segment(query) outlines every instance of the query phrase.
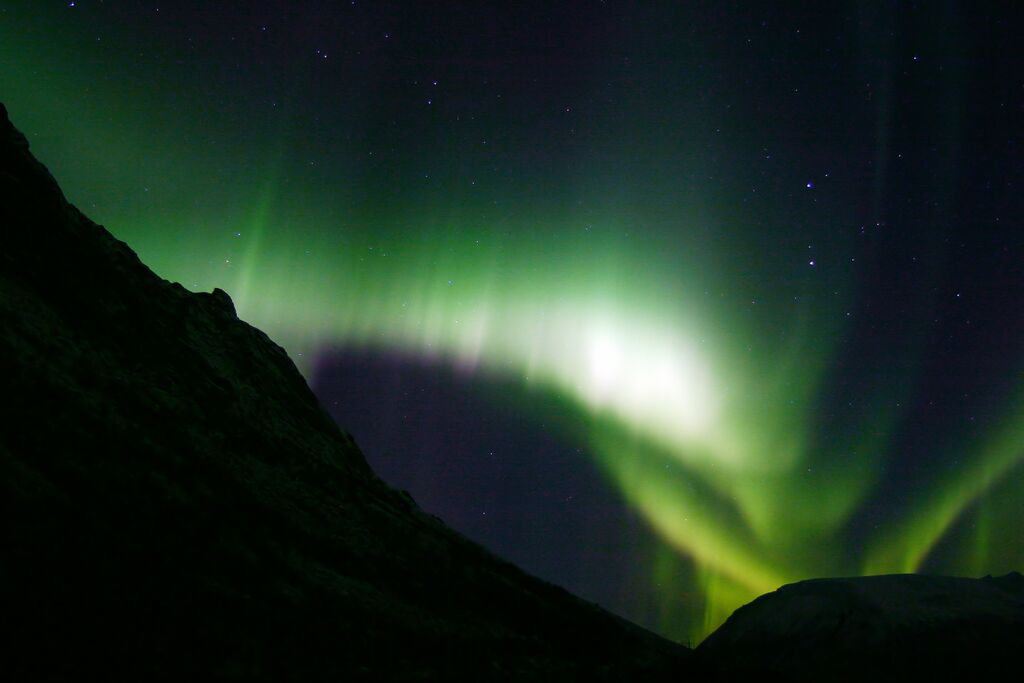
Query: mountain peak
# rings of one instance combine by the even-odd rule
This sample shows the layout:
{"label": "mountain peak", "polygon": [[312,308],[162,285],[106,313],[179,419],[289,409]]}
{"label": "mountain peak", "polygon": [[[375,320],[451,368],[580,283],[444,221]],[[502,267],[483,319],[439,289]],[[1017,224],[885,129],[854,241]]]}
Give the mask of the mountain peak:
{"label": "mountain peak", "polygon": [[698,648],[698,658],[730,679],[768,674],[787,680],[862,680],[873,677],[948,680],[986,680],[999,678],[1001,672],[1019,668],[1024,640],[1024,592],[1020,584],[1021,575],[1015,572],[1002,577],[981,579],[907,574],[809,580],[790,584],[758,598],[738,610]]}

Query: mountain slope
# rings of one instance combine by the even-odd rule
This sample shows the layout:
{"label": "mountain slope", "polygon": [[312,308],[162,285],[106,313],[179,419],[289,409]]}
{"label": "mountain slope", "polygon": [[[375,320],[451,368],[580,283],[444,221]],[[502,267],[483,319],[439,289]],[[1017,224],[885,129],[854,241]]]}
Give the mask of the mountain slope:
{"label": "mountain slope", "polygon": [[978,579],[911,575],[899,575],[811,580],[785,586],[740,608],[697,649],[697,658],[722,674],[725,679],[748,680],[752,675],[798,681],[887,679],[891,680],[1001,680],[1024,666],[1024,578],[1017,572],[1002,577]]}
{"label": "mountain slope", "polygon": [[287,355],[261,332],[238,320],[226,293],[194,294],[155,276],[130,249],[67,203],[52,176],[33,157],[0,104],[0,371],[5,407],[0,415],[0,493],[3,503],[0,611],[16,633],[1,645],[6,680],[57,675],[124,674],[177,679],[202,673],[270,678],[522,678],[687,679],[689,651],[604,612],[499,560],[419,510],[408,496],[390,489],[371,473],[356,445],[325,415]]}

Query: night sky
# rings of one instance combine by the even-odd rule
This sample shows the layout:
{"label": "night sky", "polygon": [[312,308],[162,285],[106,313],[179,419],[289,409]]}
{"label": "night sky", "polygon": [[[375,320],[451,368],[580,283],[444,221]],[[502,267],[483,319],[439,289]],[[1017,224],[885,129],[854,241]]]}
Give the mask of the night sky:
{"label": "night sky", "polygon": [[0,3],[0,98],[73,203],[135,249],[158,274],[196,291],[225,288],[243,317],[286,347],[326,407],[355,438],[378,473],[452,526],[524,568],[676,640],[698,640],[739,605],[784,583],[809,577],[919,571],[975,576],[1024,568],[1024,50],[1011,3],[867,3],[599,2],[537,3],[14,0]]}

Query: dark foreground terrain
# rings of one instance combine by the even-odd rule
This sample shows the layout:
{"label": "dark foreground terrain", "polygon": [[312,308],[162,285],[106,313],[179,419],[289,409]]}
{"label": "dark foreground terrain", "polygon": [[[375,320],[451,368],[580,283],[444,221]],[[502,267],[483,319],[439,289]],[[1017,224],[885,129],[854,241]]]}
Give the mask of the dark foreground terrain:
{"label": "dark foreground terrain", "polygon": [[948,681],[1017,680],[1024,668],[1024,576],[1015,572],[1002,577],[978,579],[911,575],[897,575],[834,579],[818,579],[789,584],[740,608],[697,649],[697,658],[727,680],[858,681]]}
{"label": "dark foreground terrain", "polygon": [[129,248],[71,206],[0,107],[0,370],[4,405],[0,419],[0,498],[3,502],[0,608],[5,632],[0,659],[4,680],[134,674],[183,680],[202,673],[291,679],[367,677],[499,680],[513,678],[688,680],[690,652],[518,570],[453,532],[372,474],[355,443],[324,413],[285,352],[259,331],[239,320],[226,293],[193,294],[152,274]]}
{"label": "dark foreground terrain", "polygon": [[300,680],[762,680],[1015,680],[1024,665],[1024,579],[1018,574],[978,580],[907,576],[815,580],[787,586],[740,609],[695,654],[526,574],[450,530],[372,474],[355,443],[324,412],[284,351],[258,330],[237,319],[227,293],[193,294],[152,274],[129,248],[71,207],[0,105],[0,507],[0,619],[0,678],[7,680],[122,678],[186,680],[209,676]]}

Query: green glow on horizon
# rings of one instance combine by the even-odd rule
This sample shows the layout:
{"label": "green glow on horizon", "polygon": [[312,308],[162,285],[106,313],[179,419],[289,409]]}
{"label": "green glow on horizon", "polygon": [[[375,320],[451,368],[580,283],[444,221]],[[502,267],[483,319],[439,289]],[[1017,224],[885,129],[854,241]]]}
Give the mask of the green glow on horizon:
{"label": "green glow on horizon", "polygon": [[[978,503],[986,493],[1003,482],[1024,460],[1024,409],[1018,408],[1011,412],[1000,429],[977,455],[931,485],[918,499],[908,516],[882,536],[866,555],[863,571],[867,574],[900,572],[909,573],[920,571],[923,563],[961,515],[972,505]],[[984,512],[974,556],[990,551],[989,539],[985,538],[985,523]],[[1018,401],[1020,407],[1024,402]]]}
{"label": "green glow on horizon", "polygon": [[814,445],[812,426],[818,392],[831,359],[819,342],[799,333],[806,311],[793,312],[792,336],[780,345],[759,343],[741,313],[693,294],[693,281],[712,282],[712,272],[675,272],[642,245],[626,247],[618,239],[602,245],[589,236],[553,237],[558,231],[520,229],[524,237],[487,242],[450,225],[429,231],[446,237],[427,241],[397,237],[387,242],[359,234],[344,252],[317,247],[302,253],[271,235],[229,292],[245,287],[238,313],[279,338],[308,366],[320,349],[367,348],[427,357],[485,376],[518,378],[526,386],[567,398],[580,413],[566,434],[584,440],[626,500],[668,544],[700,568],[699,589],[705,600],[702,619],[691,624],[689,637],[699,640],[744,602],[788,582],[823,575],[917,571],[965,507],[1008,474],[1024,455],[1024,431],[1015,420],[972,460],[935,485],[913,509],[879,529],[862,561],[836,552],[847,544],[847,523],[871,497],[899,413],[893,399],[910,377],[893,377],[887,394],[851,418],[845,443]]}
{"label": "green glow on horizon", "polygon": [[[935,488],[936,496],[879,534],[881,549],[908,554],[904,562],[875,561],[876,550],[861,569],[835,554],[845,541],[845,524],[870,494],[898,413],[886,399],[852,422],[873,426],[840,445],[851,457],[810,446],[813,400],[829,360],[819,352],[813,358],[799,334],[781,348],[752,344],[752,333],[720,307],[716,318],[697,296],[689,299],[684,275],[659,270],[656,254],[595,246],[582,237],[568,243],[509,239],[486,247],[474,240],[451,238],[426,246],[394,240],[387,247],[363,245],[321,261],[311,255],[288,254],[286,243],[273,248],[274,260],[240,314],[314,354],[320,348],[373,348],[435,358],[484,375],[519,378],[524,384],[571,400],[581,415],[568,432],[587,441],[612,481],[666,542],[700,566],[705,617],[690,632],[698,640],[743,602],[788,582],[830,573],[915,571],[962,507],[1018,461],[1024,432],[1011,429],[982,454],[977,463]],[[566,264],[562,254],[589,254]]]}

